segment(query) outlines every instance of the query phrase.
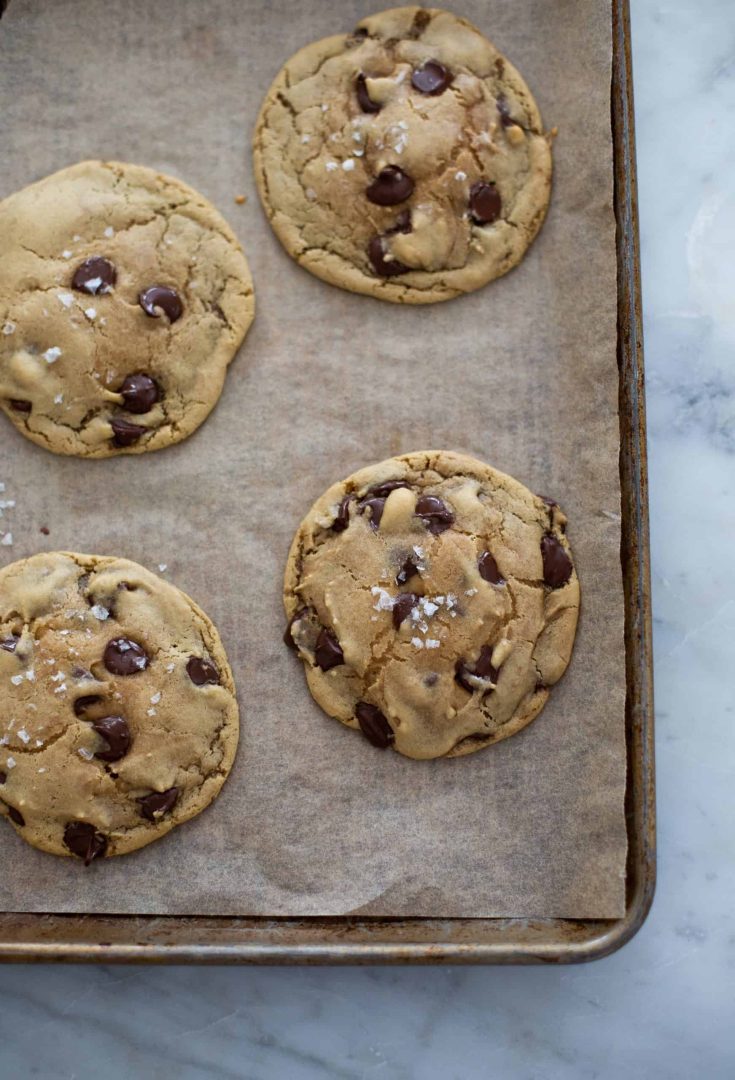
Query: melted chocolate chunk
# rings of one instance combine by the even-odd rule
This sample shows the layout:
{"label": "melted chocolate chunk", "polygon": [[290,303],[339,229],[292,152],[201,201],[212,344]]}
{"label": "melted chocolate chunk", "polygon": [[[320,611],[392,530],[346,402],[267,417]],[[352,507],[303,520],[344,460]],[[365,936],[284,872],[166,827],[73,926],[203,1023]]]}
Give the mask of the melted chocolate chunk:
{"label": "melted chocolate chunk", "polygon": [[71,283],[73,289],[93,295],[109,293],[117,281],[117,271],[113,263],[101,256],[94,256],[87,259],[76,268]]}
{"label": "melted chocolate chunk", "polygon": [[25,826],[25,821],[23,815],[15,808],[7,804],[8,817],[17,825],[21,827]]}
{"label": "melted chocolate chunk", "polygon": [[436,535],[444,531],[454,523],[454,515],[447,505],[438,497],[430,495],[422,495],[416,503],[415,514],[423,520],[429,532]]}
{"label": "melted chocolate chunk", "polygon": [[137,800],[140,805],[140,814],[151,822],[155,822],[161,817],[172,809],[176,803],[179,795],[179,788],[175,786],[162,792],[154,792]]}
{"label": "melted chocolate chunk", "polygon": [[399,480],[391,480],[370,488],[368,494],[374,496],[385,498],[392,492],[397,489],[406,488],[410,486],[407,482]]}
{"label": "melted chocolate chunk", "polygon": [[110,422],[113,433],[113,445],[120,447],[127,447],[137,442],[143,435],[147,433],[148,429],[140,425],[135,424],[120,417],[114,416]]}
{"label": "melted chocolate chunk", "polygon": [[65,826],[64,837],[64,844],[73,854],[83,859],[85,867],[89,865],[93,860],[104,855],[107,848],[107,838],[92,825],[84,822],[70,822]]}
{"label": "melted chocolate chunk", "polygon": [[368,257],[377,275],[384,277],[391,277],[409,272],[410,268],[395,258],[387,259],[383,236],[378,235],[372,238],[368,246]]}
{"label": "melted chocolate chunk", "polygon": [[32,410],[32,404],[30,401],[18,399],[9,399],[9,406],[15,411],[25,414],[29,414]]}
{"label": "melted chocolate chunk", "polygon": [[500,195],[495,185],[480,180],[470,187],[469,207],[472,218],[475,223],[481,225],[491,224],[499,217],[502,206]]}
{"label": "melted chocolate chunk", "polygon": [[500,573],[494,558],[489,551],[485,551],[480,557],[478,563],[478,567],[481,577],[486,581],[492,584],[504,584],[505,580]]}
{"label": "melted chocolate chunk", "polygon": [[7,775],[4,771],[0,771],[0,784],[5,784],[7,779]]}
{"label": "melted chocolate chunk", "polygon": [[298,651],[298,647],[292,636],[292,632],[294,625],[302,619],[308,612],[308,608],[301,608],[292,616],[287,625],[283,638],[284,642],[291,650]]}
{"label": "melted chocolate chunk", "polygon": [[455,680],[470,693],[475,693],[475,688],[468,679],[468,675],[484,679],[488,679],[493,683],[497,682],[498,672],[492,665],[492,648],[488,646],[483,646],[477,661],[471,666],[461,659],[457,661],[455,668]]}
{"label": "melted chocolate chunk", "polygon": [[0,641],[0,648],[8,652],[15,652],[20,637],[13,635]]}
{"label": "melted chocolate chunk", "polygon": [[401,585],[405,584],[413,575],[419,572],[416,564],[410,556],[403,564],[396,575],[396,584]]}
{"label": "melted chocolate chunk", "polygon": [[414,182],[412,178],[397,166],[391,165],[381,170],[378,176],[366,189],[366,196],[373,203],[383,206],[392,206],[402,202],[409,198],[414,189]]}
{"label": "melted chocolate chunk", "polygon": [[392,613],[392,619],[394,628],[398,630],[403,622],[409,615],[418,600],[418,596],[413,593],[404,593],[399,595],[395,598]]}
{"label": "melted chocolate chunk", "polygon": [[322,628],[317,638],[315,650],[315,659],[319,668],[325,672],[344,663],[343,651],[335,634],[329,628]]}
{"label": "melted chocolate chunk", "polygon": [[148,655],[142,646],[136,642],[123,637],[119,637],[109,641],[103,655],[103,662],[108,671],[115,675],[126,676],[134,675],[145,669],[149,663]]}
{"label": "melted chocolate chunk", "polygon": [[557,588],[566,584],[570,579],[572,572],[572,563],[566,551],[560,541],[552,533],[547,533],[541,539],[541,551],[543,567],[543,575],[545,584],[552,588]]}
{"label": "melted chocolate chunk", "polygon": [[158,285],[153,285],[141,292],[139,296],[139,304],[148,316],[156,318],[160,317],[161,313],[165,314],[170,323],[177,321],[183,313],[183,303],[177,291],[173,287]]}
{"label": "melted chocolate chunk", "polygon": [[128,752],[131,742],[131,734],[126,720],[119,716],[106,716],[92,724],[92,729],[108,743],[108,749],[95,753],[95,758],[107,762],[114,762],[119,760]]}
{"label": "melted chocolate chunk", "polygon": [[[74,712],[77,717],[83,718],[87,711],[90,707],[99,703],[103,700],[101,696],[97,695],[86,695],[76,699],[73,705]],[[78,678],[83,676],[74,676]]]}
{"label": "melted chocolate chunk", "polygon": [[207,684],[220,684],[220,675],[218,670],[212,662],[206,659],[196,656],[191,656],[187,663],[187,672],[191,680],[195,685],[200,686]]}
{"label": "melted chocolate chunk", "polygon": [[382,107],[379,103],[374,102],[370,99],[366,83],[366,76],[361,72],[356,79],[356,93],[359,106],[364,113],[378,113]]}
{"label": "melted chocolate chunk", "polygon": [[145,373],[138,373],[127,376],[123,382],[118,392],[123,396],[126,410],[135,414],[147,413],[159,399],[160,395],[159,389],[155,381]]}
{"label": "melted chocolate chunk", "polygon": [[413,87],[420,92],[427,95],[437,95],[445,91],[451,84],[453,76],[443,64],[436,60],[428,60],[421,67],[414,70],[411,79]]}
{"label": "melted chocolate chunk", "polygon": [[349,506],[353,497],[350,495],[345,495],[339,505],[336,517],[331,527],[334,532],[341,532],[345,530],[349,523]]}
{"label": "melted chocolate chunk", "polygon": [[375,530],[378,530],[381,521],[386,499],[382,497],[362,499],[359,505],[360,512],[364,513],[368,508],[370,512],[369,517],[370,526]]}
{"label": "melted chocolate chunk", "polygon": [[394,741],[395,735],[388,721],[382,712],[375,706],[365,702],[358,702],[355,708],[355,715],[362,732],[371,744],[382,749],[388,748]]}
{"label": "melted chocolate chunk", "polygon": [[412,231],[411,211],[405,208],[398,216],[393,226],[387,229],[385,235],[394,235],[400,233],[407,234]]}

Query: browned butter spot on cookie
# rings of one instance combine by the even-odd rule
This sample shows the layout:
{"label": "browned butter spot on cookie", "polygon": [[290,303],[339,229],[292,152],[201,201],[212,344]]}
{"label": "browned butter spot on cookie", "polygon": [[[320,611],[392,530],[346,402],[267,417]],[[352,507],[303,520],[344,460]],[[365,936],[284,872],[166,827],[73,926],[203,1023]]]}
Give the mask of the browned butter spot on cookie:
{"label": "browned butter spot on cookie", "polygon": [[543,575],[545,584],[552,588],[561,587],[569,581],[573,569],[571,561],[560,541],[552,533],[547,533],[541,539],[541,550],[543,569]]}
{"label": "browned butter spot on cookie", "polygon": [[375,746],[382,749],[389,747],[396,737],[385,715],[375,706],[365,702],[358,702],[355,708],[355,716],[365,737]]}
{"label": "browned butter spot on cookie", "polygon": [[402,623],[408,616],[417,602],[418,598],[416,594],[412,593],[402,593],[395,598],[392,613],[392,618],[394,629],[399,629]]}
{"label": "browned butter spot on cookie", "polygon": [[472,219],[476,224],[483,225],[494,223],[500,215],[502,204],[501,198],[496,185],[482,181],[478,181],[470,187],[469,207]]}
{"label": "browned butter spot on cookie", "polygon": [[108,750],[99,751],[94,755],[97,759],[107,762],[114,762],[119,760],[128,752],[131,742],[131,735],[129,727],[125,719],[119,716],[106,716],[92,724],[92,729],[108,743]]}
{"label": "browned butter spot on cookie", "polygon": [[383,206],[391,206],[402,202],[409,198],[414,189],[414,180],[398,166],[390,165],[381,170],[377,177],[366,189],[366,196],[373,203]]}
{"label": "browned butter spot on cookie", "polygon": [[496,561],[490,552],[486,550],[480,557],[478,563],[478,567],[481,577],[486,581],[492,584],[504,584],[504,580],[498,569]]}
{"label": "browned butter spot on cookie", "polygon": [[146,796],[137,799],[142,816],[151,822],[155,822],[166,813],[170,812],[176,803],[179,795],[179,788],[175,786],[162,792],[153,792]]}
{"label": "browned butter spot on cookie", "polygon": [[89,865],[93,860],[104,855],[107,848],[107,838],[92,825],[85,822],[70,822],[65,826],[64,837],[64,844],[73,854],[83,859],[85,867]]}
{"label": "browned butter spot on cookie", "polygon": [[160,395],[159,389],[155,381],[145,373],[136,373],[126,377],[118,392],[124,397],[125,407],[130,413],[139,414],[148,412],[159,399]]}
{"label": "browned butter spot on cookie", "polygon": [[356,94],[359,106],[364,113],[375,113],[379,112],[381,108],[380,104],[375,102],[370,99],[366,83],[366,76],[361,72],[356,79]]}
{"label": "browned butter spot on cookie", "polygon": [[207,684],[219,684],[221,680],[218,669],[212,662],[204,658],[192,655],[187,662],[187,672],[191,680],[195,685],[200,686]]}
{"label": "browned butter spot on cookie", "polygon": [[394,258],[386,258],[385,238],[379,235],[372,238],[368,246],[368,256],[377,275],[384,277],[391,277],[409,272],[409,267]]}
{"label": "browned butter spot on cookie", "polygon": [[94,256],[87,259],[76,268],[72,278],[72,288],[93,295],[109,293],[116,282],[117,278],[116,268],[112,262],[101,256]]}
{"label": "browned butter spot on cookie", "polygon": [[103,655],[103,662],[108,671],[115,675],[126,676],[134,675],[145,669],[149,663],[149,657],[144,648],[136,642],[124,637],[119,637],[109,641]]}
{"label": "browned butter spot on cookie", "polygon": [[158,318],[164,313],[170,323],[177,321],[183,313],[183,303],[177,291],[172,287],[160,285],[153,285],[142,291],[139,296],[139,303],[145,313],[151,317]]}
{"label": "browned butter spot on cookie", "polygon": [[315,652],[316,664],[325,672],[344,663],[343,651],[335,634],[329,628],[322,628],[317,638]]}
{"label": "browned butter spot on cookie", "polygon": [[143,426],[135,424],[120,417],[113,417],[110,422],[113,433],[113,445],[120,447],[127,447],[137,442],[148,430]]}
{"label": "browned butter spot on cookie", "polygon": [[423,65],[413,71],[411,81],[414,88],[425,95],[437,95],[443,92],[450,86],[453,77],[449,70],[438,60],[431,59],[426,61]]}
{"label": "browned butter spot on cookie", "polygon": [[422,495],[416,502],[415,514],[423,520],[428,530],[435,535],[444,531],[454,523],[454,514],[440,498],[430,495]]}

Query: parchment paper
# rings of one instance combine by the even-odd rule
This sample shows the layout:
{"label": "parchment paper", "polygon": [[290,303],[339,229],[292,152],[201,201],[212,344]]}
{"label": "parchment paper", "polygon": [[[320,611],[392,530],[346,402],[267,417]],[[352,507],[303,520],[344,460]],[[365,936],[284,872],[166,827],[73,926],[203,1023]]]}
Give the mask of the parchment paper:
{"label": "parchment paper", "polygon": [[[292,264],[271,233],[257,200],[250,164],[250,140],[260,100],[283,61],[297,48],[324,35],[349,29],[361,16],[390,5],[372,0],[206,0],[131,0],[111,6],[106,0],[13,0],[0,25],[0,196],[86,156],[145,163],[183,178],[214,200],[243,240],[256,283],[256,323],[229,373],[220,405],[204,426],[182,445],[153,454],[102,461],[65,460],[28,443],[0,416],[0,477],[16,507],[6,510],[0,528],[12,530],[13,545],[0,548],[3,563],[49,548],[125,555],[155,569],[190,593],[217,622],[234,670],[242,709],[242,739],[236,765],[215,807],[139,853],[90,867],[31,850],[5,825],[0,826],[0,905],[3,910],[116,913],[618,917],[624,913],[624,655],[620,558],[615,280],[610,117],[611,29],[607,1],[463,0],[454,9],[475,21],[522,71],[538,98],[547,127],[558,124],[553,201],[547,224],[519,270],[471,296],[429,308],[399,308],[327,286]],[[583,612],[572,666],[540,717],[519,735],[480,753],[453,761],[415,762],[381,752],[321,713],[308,694],[300,664],[282,646],[281,576],[292,533],[313,499],[336,479],[396,452],[439,447],[468,451],[563,504],[583,589]]]}

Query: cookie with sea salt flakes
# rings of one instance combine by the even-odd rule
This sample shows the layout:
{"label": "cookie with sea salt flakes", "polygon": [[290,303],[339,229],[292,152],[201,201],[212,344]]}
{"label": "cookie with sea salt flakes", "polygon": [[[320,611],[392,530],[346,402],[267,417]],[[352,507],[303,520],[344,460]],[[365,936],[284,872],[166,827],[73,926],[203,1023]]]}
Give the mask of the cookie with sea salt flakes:
{"label": "cookie with sea salt flakes", "polygon": [[116,162],[84,161],[41,180],[0,201],[0,407],[25,437],[56,453],[92,457],[139,453],[162,448],[186,438],[205,420],[220,396],[228,367],[254,319],[253,287],[246,259],[233,232],[211,204],[187,184],[144,167]]}
{"label": "cookie with sea salt flakes", "polygon": [[518,264],[541,226],[549,201],[552,169],[550,145],[536,104],[523,78],[482,33],[464,19],[438,9],[401,6],[363,19],[352,33],[330,37],[307,46],[289,59],[268,91],[257,122],[254,143],[255,172],[262,203],[277,237],[294,260],[323,280],[349,290],[400,303],[432,303],[474,291]]}
{"label": "cookie with sea salt flakes", "polygon": [[467,754],[514,734],[536,718],[571,659],[581,592],[566,534],[566,519],[556,502],[535,495],[515,480],[470,457],[444,450],[410,453],[366,468],[329,488],[307,514],[293,541],[285,573],[284,600],[288,622],[285,640],[303,660],[309,689],[317,703],[330,715],[362,733],[375,747],[392,747],[410,758],[424,759]]}
{"label": "cookie with sea salt flakes", "polygon": [[117,558],[52,551],[14,563],[0,570],[0,809],[26,842],[49,853],[77,856],[87,864],[96,858],[124,854],[148,844],[203,810],[217,796],[231,768],[238,742],[238,711],[232,674],[218,632],[203,611],[183,592],[133,562]]}

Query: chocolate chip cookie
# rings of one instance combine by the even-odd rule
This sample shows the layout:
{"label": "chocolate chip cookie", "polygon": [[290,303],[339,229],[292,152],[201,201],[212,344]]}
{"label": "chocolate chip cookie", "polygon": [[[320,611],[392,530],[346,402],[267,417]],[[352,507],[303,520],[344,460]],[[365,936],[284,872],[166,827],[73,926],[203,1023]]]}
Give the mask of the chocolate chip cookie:
{"label": "chocolate chip cookie", "polygon": [[466,456],[441,450],[407,454],[364,469],[331,487],[313,506],[296,533],[287,564],[283,596],[289,622],[285,638],[303,660],[310,692],[325,712],[362,733],[375,747],[392,747],[408,757],[423,759],[467,754],[514,734],[536,717],[570,662],[581,593],[566,534],[566,518],[555,501],[535,495],[512,478]]}
{"label": "chocolate chip cookie", "polygon": [[186,184],[141,166],[88,160],[56,173],[0,201],[0,407],[24,435],[55,453],[98,457],[160,449],[189,436],[205,419],[219,398],[227,369],[253,320],[253,289],[247,262],[234,233],[211,204]]}
{"label": "chocolate chip cookie", "polygon": [[150,843],[204,809],[216,797],[232,766],[238,739],[238,712],[233,679],[219,635],[209,619],[187,595],[132,561],[55,551],[13,563],[0,571],[0,810],[29,844],[55,854],[76,856],[88,864],[96,858],[127,853]]}
{"label": "chocolate chip cookie", "polygon": [[254,144],[255,173],[263,205],[274,230],[287,252],[308,270],[333,285],[395,302],[432,303],[472,291],[510,270],[520,261],[543,221],[551,192],[551,151],[536,104],[520,74],[472,24],[446,11],[404,6],[365,18],[350,34],[331,37],[304,47],[287,62],[268,92],[257,123]]}

